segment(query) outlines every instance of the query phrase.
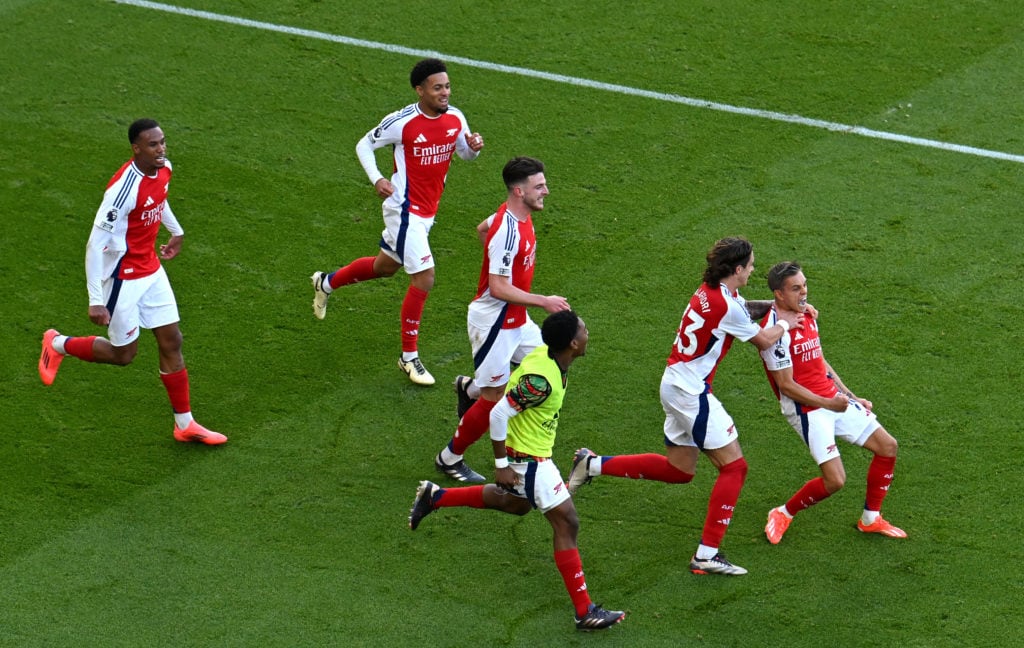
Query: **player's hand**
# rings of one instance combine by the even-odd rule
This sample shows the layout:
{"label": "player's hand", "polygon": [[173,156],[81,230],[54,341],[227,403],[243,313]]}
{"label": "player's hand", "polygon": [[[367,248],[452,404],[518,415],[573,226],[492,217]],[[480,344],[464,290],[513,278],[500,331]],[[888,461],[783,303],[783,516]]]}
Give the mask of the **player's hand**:
{"label": "player's hand", "polygon": [[871,412],[873,407],[873,403],[869,400],[854,396],[853,400],[860,404],[867,412]]}
{"label": "player's hand", "polygon": [[484,141],[482,137],[479,133],[467,133],[465,136],[467,146],[474,152],[479,152],[484,146]]}
{"label": "player's hand", "polygon": [[570,310],[570,306],[566,298],[556,295],[551,295],[544,298],[543,308],[550,314],[566,310]]}
{"label": "player's hand", "polygon": [[836,412],[844,412],[850,404],[850,398],[844,394],[840,393],[832,397],[825,406],[826,409]]}
{"label": "player's hand", "polygon": [[375,190],[379,197],[386,199],[394,193],[394,187],[390,181],[385,178],[380,178],[374,185]]}
{"label": "player's hand", "polygon": [[110,314],[107,308],[101,305],[89,305],[88,315],[90,320],[96,325],[105,326],[109,325],[110,321]]}
{"label": "player's hand", "polygon": [[518,482],[519,478],[518,474],[510,467],[496,469],[495,474],[495,483],[506,490],[513,491]]}
{"label": "player's hand", "polygon": [[802,313],[795,313],[788,311],[778,311],[778,318],[788,322],[790,330],[803,328],[802,319]]}
{"label": "player's hand", "polygon": [[171,236],[167,243],[159,247],[160,258],[163,260],[170,260],[177,256],[180,252],[183,240],[183,235],[174,235],[176,236]]}
{"label": "player's hand", "polygon": [[807,303],[805,306],[805,312],[814,320],[818,320],[819,311],[811,304]]}

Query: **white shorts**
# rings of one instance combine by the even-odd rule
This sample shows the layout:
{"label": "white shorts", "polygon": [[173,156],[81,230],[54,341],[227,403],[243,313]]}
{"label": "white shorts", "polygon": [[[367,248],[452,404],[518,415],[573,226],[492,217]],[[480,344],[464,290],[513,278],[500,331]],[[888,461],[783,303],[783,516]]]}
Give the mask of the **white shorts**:
{"label": "white shorts", "polygon": [[549,459],[542,461],[517,461],[510,456],[510,465],[520,478],[513,492],[514,495],[527,499],[531,505],[542,513],[547,513],[571,497],[555,463]]}
{"label": "white shorts", "polygon": [[808,447],[811,455],[818,465],[840,456],[835,439],[840,439],[857,446],[863,446],[872,433],[880,427],[875,414],[867,410],[855,401],[851,401],[849,407],[842,413],[820,408],[807,412],[787,416],[789,423],[797,432]]}
{"label": "white shorts", "polygon": [[381,250],[403,266],[407,274],[414,274],[435,266],[429,243],[429,233],[434,223],[434,217],[425,218],[399,210],[385,204],[383,208],[384,228],[380,244]]}
{"label": "white shorts", "polygon": [[[467,327],[472,349],[475,370],[474,379],[475,384],[480,387],[499,387],[508,383],[511,370],[510,363],[520,364],[525,356],[543,343],[540,328],[528,317],[524,326],[513,329],[482,329],[470,323]],[[500,327],[500,322],[494,326]]]}
{"label": "white shorts", "polygon": [[738,434],[733,421],[720,402],[713,394],[706,390],[701,395],[692,395],[671,381],[663,379],[660,390],[661,402],[666,415],[664,426],[665,445],[692,446],[704,450],[712,450],[721,448],[738,439]]}
{"label": "white shorts", "polygon": [[103,281],[103,296],[111,317],[108,327],[108,337],[112,346],[119,347],[128,345],[139,337],[140,328],[153,329],[180,321],[179,315],[174,294],[164,268],[161,266],[154,274],[138,279],[123,280],[114,278]]}

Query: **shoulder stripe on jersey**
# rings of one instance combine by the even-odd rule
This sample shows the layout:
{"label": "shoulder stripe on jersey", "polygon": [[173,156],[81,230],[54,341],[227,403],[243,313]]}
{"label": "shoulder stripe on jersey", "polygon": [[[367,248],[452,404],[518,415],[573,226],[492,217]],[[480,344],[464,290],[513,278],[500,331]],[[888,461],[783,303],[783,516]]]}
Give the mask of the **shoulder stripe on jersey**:
{"label": "shoulder stripe on jersey", "polygon": [[121,209],[131,192],[133,187],[140,177],[131,164],[126,170],[123,176],[122,185],[113,203],[116,208]]}
{"label": "shoulder stripe on jersey", "polygon": [[386,129],[396,122],[407,117],[412,113],[416,112],[417,104],[411,104],[396,112],[382,120],[379,128]]}
{"label": "shoulder stripe on jersey", "polygon": [[504,246],[505,250],[510,252],[514,250],[514,240],[517,233],[518,227],[517,219],[510,212],[506,211],[505,218],[507,226],[506,231],[506,238]]}

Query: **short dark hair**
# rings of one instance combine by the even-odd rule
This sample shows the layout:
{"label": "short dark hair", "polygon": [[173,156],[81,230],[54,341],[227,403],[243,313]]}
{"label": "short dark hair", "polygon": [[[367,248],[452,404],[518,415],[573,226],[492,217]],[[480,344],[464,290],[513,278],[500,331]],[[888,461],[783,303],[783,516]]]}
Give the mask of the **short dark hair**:
{"label": "short dark hair", "polygon": [[510,189],[515,185],[525,181],[528,178],[533,175],[544,172],[545,168],[541,161],[531,157],[520,156],[509,160],[503,168],[502,175],[506,187]]}
{"label": "short dark hair", "polygon": [[799,273],[802,269],[799,263],[792,261],[784,261],[776,264],[769,270],[767,277],[768,286],[773,292],[782,288],[786,279]]}
{"label": "short dark hair", "polygon": [[550,315],[544,320],[541,327],[542,339],[552,353],[560,352],[570,347],[571,343],[577,337],[579,326],[579,317],[573,310],[563,310]]}
{"label": "short dark hair", "polygon": [[746,239],[739,237],[729,237],[718,240],[707,254],[707,266],[703,275],[703,281],[712,287],[717,287],[723,279],[733,275],[737,266],[743,266],[748,263],[752,254],[752,244]]}
{"label": "short dark hair", "polygon": [[136,140],[141,133],[151,129],[159,127],[159,123],[156,120],[148,118],[141,118],[133,122],[128,129],[128,138],[130,143],[134,144]]}
{"label": "short dark hair", "polygon": [[413,89],[419,86],[429,77],[438,73],[447,72],[446,64],[441,60],[434,58],[428,58],[418,61],[414,66],[410,74],[410,82]]}

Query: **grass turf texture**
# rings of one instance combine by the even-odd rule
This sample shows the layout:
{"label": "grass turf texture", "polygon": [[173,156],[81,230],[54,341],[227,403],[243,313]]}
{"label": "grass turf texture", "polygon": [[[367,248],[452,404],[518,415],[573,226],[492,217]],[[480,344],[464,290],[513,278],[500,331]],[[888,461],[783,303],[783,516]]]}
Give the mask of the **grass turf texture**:
{"label": "grass turf texture", "polygon": [[[406,78],[414,58],[101,2],[22,1],[0,3],[0,33],[8,50],[0,93],[0,208],[6,216],[0,393],[7,429],[1,440],[0,645],[678,645],[1006,645],[1024,632],[1012,593],[1020,591],[1018,398],[1021,357],[1014,325],[1019,310],[1021,165],[686,107],[452,65],[453,100],[488,141],[479,161],[454,161],[433,240],[439,278],[424,315],[422,353],[439,386],[416,389],[394,368],[402,278],[350,287],[332,298],[326,322],[312,319],[307,275],[375,251],[381,210],[352,151],[356,140],[388,111],[413,101]],[[736,420],[751,470],[723,549],[752,573],[743,578],[696,578],[684,569],[697,541],[714,470],[704,461],[688,487],[601,478],[578,496],[583,564],[594,600],[630,611],[625,624],[595,638],[574,634],[569,603],[551,559],[549,526],[537,513],[521,518],[464,509],[437,512],[412,534],[404,524],[417,479],[437,479],[430,462],[455,425],[451,377],[471,370],[463,316],[481,261],[472,227],[502,201],[501,165],[517,153],[545,159],[552,193],[540,217],[538,291],[565,294],[591,327],[590,354],[574,366],[555,456],[564,473],[580,444],[604,453],[659,451],[662,419],[656,386],[683,304],[699,280],[703,256],[714,239],[739,233],[754,240],[759,269],[744,295],[766,299],[763,273],[775,260],[797,257],[805,266],[828,357],[851,387],[869,399],[902,448],[886,515],[911,534],[905,543],[863,536],[852,529],[862,503],[867,456],[844,445],[847,489],[799,516],[778,547],[763,538],[764,516],[816,471],[779,414],[752,348],[738,345],[721,370],[715,389]],[[1021,31],[1013,3],[800,4],[653,3],[630,8],[604,1],[509,9],[504,3],[417,2],[369,9],[316,2],[255,3],[190,0],[189,7],[461,56],[1011,152],[1024,152],[1019,100]],[[53,388],[43,388],[34,370],[40,334],[51,325],[71,334],[100,333],[87,322],[81,254],[105,180],[129,154],[125,126],[143,114],[162,121],[177,174],[170,199],[188,233],[183,254],[167,264],[179,301],[196,416],[232,439],[219,449],[176,445],[152,339],[144,336],[136,362],[122,370],[67,360]],[[467,457],[479,469],[489,466],[486,442]]]}

